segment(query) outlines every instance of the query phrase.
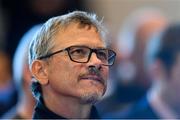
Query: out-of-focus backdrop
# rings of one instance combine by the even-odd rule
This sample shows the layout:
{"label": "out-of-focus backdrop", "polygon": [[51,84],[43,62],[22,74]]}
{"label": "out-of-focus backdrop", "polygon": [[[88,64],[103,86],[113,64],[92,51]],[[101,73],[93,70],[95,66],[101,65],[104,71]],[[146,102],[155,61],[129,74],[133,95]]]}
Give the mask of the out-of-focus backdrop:
{"label": "out-of-focus backdrop", "polygon": [[88,0],[87,3],[88,7],[91,11],[95,11],[98,15],[103,16],[104,16],[105,21],[108,23],[108,26],[111,31],[112,36],[117,36],[120,26],[121,28],[122,23],[125,19],[125,18],[129,16],[129,14],[137,10],[138,9],[149,7],[154,7],[152,8],[158,9],[164,13],[171,21],[178,21],[180,20],[180,16],[178,13],[178,12],[180,8],[180,1],[178,0]]}
{"label": "out-of-focus backdrop", "polygon": [[[150,70],[149,56],[148,52],[149,47],[148,45],[151,40],[156,34],[160,34],[163,29],[171,23],[180,23],[180,0],[12,0],[0,0],[0,51],[1,55],[0,56],[0,73],[0,96],[0,117],[18,103],[18,99],[19,93],[16,87],[17,86],[15,81],[12,65],[15,51],[20,41],[25,34],[27,32],[34,26],[43,23],[51,17],[64,14],[74,10],[81,10],[96,13],[99,19],[103,19],[104,23],[108,30],[108,39],[112,41],[110,47],[115,50],[117,54],[117,58],[114,66],[109,69],[111,74],[108,83],[108,88],[106,93],[101,102],[97,104],[98,109],[101,115],[118,111],[139,100],[148,93],[147,92],[152,86],[153,82]],[[152,45],[151,49],[155,49]]]}

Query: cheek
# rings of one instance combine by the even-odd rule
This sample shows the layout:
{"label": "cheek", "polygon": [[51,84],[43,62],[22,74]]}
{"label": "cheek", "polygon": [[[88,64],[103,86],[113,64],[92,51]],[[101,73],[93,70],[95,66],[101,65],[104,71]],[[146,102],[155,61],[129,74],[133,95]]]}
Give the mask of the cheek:
{"label": "cheek", "polygon": [[76,66],[72,64],[66,62],[62,62],[60,63],[59,63],[52,67],[49,72],[49,82],[51,87],[56,91],[63,93],[63,94],[68,93],[72,93],[71,89],[74,87],[76,87],[77,83],[78,73],[80,73],[80,69]]}
{"label": "cheek", "polygon": [[107,67],[103,69],[103,76],[107,79],[109,76],[109,68]]}
{"label": "cheek", "polygon": [[84,73],[86,72],[84,71],[86,71],[84,66],[78,63],[73,63],[75,62],[71,63],[67,63],[63,64],[64,68],[62,69],[60,70],[62,70],[61,75],[64,76],[64,80],[65,78],[68,82],[69,86],[73,85],[75,87],[77,85],[78,81],[79,74],[80,75]]}
{"label": "cheek", "polygon": [[74,77],[75,72],[73,64],[70,62],[66,62],[67,60],[60,59],[62,60],[60,61],[56,61],[55,64],[50,66],[49,71],[49,76],[54,77],[50,79],[53,79],[54,81],[54,79],[58,81],[58,82],[62,81],[60,82],[67,82]]}

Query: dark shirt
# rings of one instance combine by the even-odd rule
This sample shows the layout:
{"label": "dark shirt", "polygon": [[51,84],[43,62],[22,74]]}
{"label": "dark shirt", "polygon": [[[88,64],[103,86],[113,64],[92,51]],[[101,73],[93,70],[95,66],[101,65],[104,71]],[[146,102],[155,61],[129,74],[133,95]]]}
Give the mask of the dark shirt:
{"label": "dark shirt", "polygon": [[[45,105],[43,101],[42,97],[40,97],[39,101],[38,101],[34,111],[33,118],[34,119],[67,119],[63,117],[56,114],[48,109]],[[90,115],[90,119],[98,119],[99,117],[98,113],[95,107],[93,105],[91,111]]]}

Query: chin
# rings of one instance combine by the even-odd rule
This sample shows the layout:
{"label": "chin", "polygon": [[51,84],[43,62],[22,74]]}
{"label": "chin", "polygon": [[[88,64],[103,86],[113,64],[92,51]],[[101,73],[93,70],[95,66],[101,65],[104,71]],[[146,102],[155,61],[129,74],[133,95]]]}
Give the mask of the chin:
{"label": "chin", "polygon": [[81,103],[84,104],[94,104],[99,101],[102,97],[104,93],[99,93],[101,92],[97,93],[86,93],[81,96]]}

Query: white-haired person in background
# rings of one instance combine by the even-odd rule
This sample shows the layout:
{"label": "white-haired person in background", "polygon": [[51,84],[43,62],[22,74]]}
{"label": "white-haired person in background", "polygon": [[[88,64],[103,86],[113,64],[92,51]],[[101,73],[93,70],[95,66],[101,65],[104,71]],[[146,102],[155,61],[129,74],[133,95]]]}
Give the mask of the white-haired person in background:
{"label": "white-haired person in background", "polygon": [[2,117],[5,119],[32,119],[33,109],[35,105],[35,100],[32,94],[30,87],[32,78],[31,75],[29,68],[28,59],[28,50],[29,44],[31,40],[41,26],[42,25],[37,25],[33,27],[28,31],[26,32],[20,41],[20,42],[15,52],[15,54],[13,60],[13,78],[18,91],[18,101],[15,107],[13,108]]}
{"label": "white-haired person in background", "polygon": [[112,67],[110,75],[111,83],[107,90],[111,91],[108,97],[103,100],[97,106],[99,113],[103,116],[107,116],[109,112],[110,113],[116,112],[121,110],[127,106],[138,100],[144,95],[151,84],[150,78],[148,76],[145,70],[145,61],[144,63],[146,44],[149,40],[153,34],[158,33],[162,29],[168,24],[168,20],[165,16],[160,10],[155,8],[148,7],[146,8],[138,8],[138,9],[131,12],[124,21],[121,26],[117,37],[117,41],[114,44],[113,48],[116,48],[117,54],[117,58],[114,66],[112,66]]}
{"label": "white-haired person in background", "polygon": [[152,84],[146,95],[141,99],[135,103],[131,105],[123,111],[114,113],[111,114],[112,118],[136,119],[180,119],[180,93],[179,95],[180,87],[180,33],[180,24],[176,23],[178,24],[173,24],[168,26],[158,34],[156,34],[150,38],[151,40],[147,43],[147,47],[145,50],[145,54],[146,58],[144,59],[146,64],[146,71],[151,79],[152,83]]}

